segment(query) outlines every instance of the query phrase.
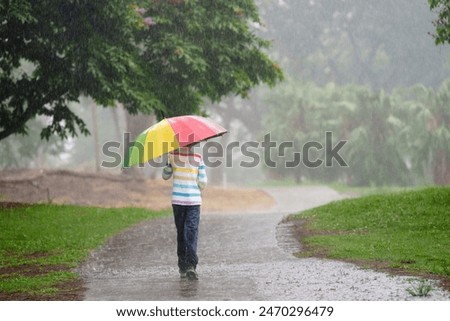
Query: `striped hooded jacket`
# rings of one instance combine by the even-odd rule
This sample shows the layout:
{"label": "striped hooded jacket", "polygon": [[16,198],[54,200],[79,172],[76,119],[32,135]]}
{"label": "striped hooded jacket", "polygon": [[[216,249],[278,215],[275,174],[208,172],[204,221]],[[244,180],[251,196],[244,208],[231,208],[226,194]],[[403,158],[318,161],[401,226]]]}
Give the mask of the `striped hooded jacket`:
{"label": "striped hooded jacket", "polygon": [[192,153],[188,150],[174,152],[169,154],[169,161],[170,165],[166,166],[163,171],[162,176],[164,180],[169,180],[173,175],[172,204],[179,205],[201,205],[202,201],[201,192],[207,184],[206,170],[201,155]]}

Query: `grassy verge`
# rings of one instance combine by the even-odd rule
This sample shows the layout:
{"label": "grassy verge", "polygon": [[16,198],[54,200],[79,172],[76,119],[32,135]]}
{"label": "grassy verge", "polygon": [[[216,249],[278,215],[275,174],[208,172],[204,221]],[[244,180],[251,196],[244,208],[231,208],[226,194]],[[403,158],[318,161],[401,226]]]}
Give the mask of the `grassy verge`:
{"label": "grassy verge", "polygon": [[86,258],[90,251],[98,247],[113,235],[126,228],[143,220],[162,216],[168,212],[153,212],[149,210],[134,208],[109,209],[72,206],[42,205],[31,205],[27,206],[0,207],[0,298],[5,299],[13,298],[25,299],[29,298],[36,299],[57,297],[61,291],[70,292],[75,289],[78,275],[71,270],[78,265]]}
{"label": "grassy verge", "polygon": [[356,186],[350,186],[346,184],[338,182],[324,182],[307,180],[299,184],[292,179],[288,178],[280,180],[267,180],[262,182],[256,183],[252,183],[244,184],[245,187],[252,188],[282,187],[298,187],[321,186],[327,186],[333,189],[342,194],[347,194],[351,196],[367,196],[377,194],[412,190],[419,188],[414,187],[388,186],[362,186],[364,187]]}
{"label": "grassy verge", "polygon": [[323,256],[336,259],[344,259],[370,266],[385,268],[419,275],[435,275],[448,282],[450,276],[450,188],[440,188],[436,187],[404,192],[388,193],[334,202],[327,205],[312,209],[293,216],[292,219],[306,220],[301,232],[302,241],[306,246],[306,252],[301,255],[309,256]]}
{"label": "grassy verge", "polygon": [[368,196],[378,194],[383,194],[396,192],[409,191],[420,189],[422,189],[425,187],[412,187],[390,186],[381,186],[379,187],[375,186],[355,187],[346,185],[346,184],[336,182],[332,183],[325,184],[338,192],[342,194],[346,194],[360,196]]}

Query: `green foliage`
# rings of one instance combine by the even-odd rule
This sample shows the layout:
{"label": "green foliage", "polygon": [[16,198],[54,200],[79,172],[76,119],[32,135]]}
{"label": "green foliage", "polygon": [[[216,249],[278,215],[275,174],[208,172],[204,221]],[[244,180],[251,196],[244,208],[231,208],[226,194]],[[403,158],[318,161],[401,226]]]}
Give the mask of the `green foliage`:
{"label": "green foliage", "polygon": [[[355,186],[412,185],[427,182],[445,185],[450,183],[450,110],[447,105],[450,100],[450,82],[446,81],[438,91],[422,86],[416,86],[409,88],[398,88],[390,96],[382,91],[375,92],[365,87],[355,85],[342,87],[331,84],[321,87],[310,83],[306,84],[289,81],[280,85],[267,96],[263,119],[266,130],[271,131],[273,137],[277,142],[293,141],[295,148],[289,149],[284,157],[271,155],[278,165],[269,172],[282,177],[291,176],[298,180],[342,181]],[[335,165],[331,167],[308,168],[304,166],[285,170],[285,161],[294,159],[293,152],[302,152],[301,146],[310,141],[320,142],[325,147],[325,134],[328,130],[332,132],[334,142],[341,140],[348,141],[340,153],[350,167],[346,168]],[[311,159],[324,159],[323,149],[320,153],[311,155]]]}
{"label": "green foliage", "polygon": [[[47,116],[52,122],[42,131],[41,136],[48,139],[52,134],[58,134],[62,138],[77,135],[77,129],[84,134],[88,133],[84,121],[68,108],[70,102],[78,101],[80,94],[93,97],[98,104],[107,106],[116,101],[122,102],[130,113],[156,111],[159,117],[197,112],[204,96],[218,101],[222,96],[232,93],[244,95],[252,87],[261,82],[272,84],[282,77],[279,67],[271,61],[263,51],[269,44],[255,36],[248,24],[259,19],[253,0],[213,1],[120,1],[116,0],[80,1],[47,0],[43,1],[7,0],[0,5],[0,17],[3,22],[0,26],[1,47],[0,70],[0,140],[14,133],[27,134],[27,122],[37,115]],[[32,72],[21,72],[22,64],[32,64]]]}
{"label": "green foliage", "polygon": [[147,10],[146,15],[153,17],[156,24],[149,29],[141,31],[139,40],[146,48],[142,58],[147,62],[147,74],[157,75],[158,79],[151,91],[156,93],[168,108],[161,113],[157,113],[159,117],[199,112],[199,107],[202,97],[207,97],[213,101],[218,101],[224,96],[231,93],[245,96],[252,87],[262,82],[272,85],[282,77],[280,68],[263,52],[270,44],[254,35],[249,26],[249,22],[258,22],[258,12],[253,0],[223,0],[211,1],[204,0],[200,1],[139,1],[140,5]]}
{"label": "green foliage", "polygon": [[[154,105],[148,94],[144,97],[142,87],[143,76],[138,67],[138,51],[131,42],[135,26],[135,13],[121,1],[61,1],[57,0],[38,1],[3,1],[0,11],[1,18],[4,23],[0,26],[1,48],[0,68],[2,72],[0,78],[0,140],[14,133],[27,133],[26,123],[37,115],[43,115],[51,118],[51,123],[42,131],[41,136],[48,139],[53,132],[64,138],[76,134],[77,126],[84,135],[88,133],[83,121],[68,108],[68,102],[77,100],[81,92],[91,96],[101,103],[106,103],[116,99],[149,109]],[[22,62],[31,63],[34,67],[33,72],[16,74]]]}
{"label": "green foliage", "polygon": [[347,155],[350,165],[349,183],[353,185],[362,186],[367,186],[374,185],[378,186],[387,185],[404,185],[408,183],[408,169],[400,149],[402,144],[397,135],[398,130],[402,128],[403,124],[401,119],[398,116],[389,96],[382,92],[373,93],[367,90],[361,90],[356,92],[354,104],[356,108],[349,112],[344,112],[343,122],[347,124],[350,133],[348,137],[348,151]]}
{"label": "green foliage", "polygon": [[48,295],[57,294],[58,290],[57,285],[63,282],[71,281],[78,276],[72,272],[63,272],[59,271],[57,272],[52,272],[32,277],[19,274],[8,275],[8,277],[2,279],[0,287],[0,291],[6,293],[16,293],[18,292],[30,294],[38,297]]}
{"label": "green foliage", "polygon": [[411,287],[406,289],[409,294],[415,297],[425,297],[429,295],[429,294],[432,290],[433,289],[431,284],[427,281],[423,280],[419,280],[416,284]]}
{"label": "green foliage", "polygon": [[[122,230],[140,221],[166,215],[166,212],[155,212],[135,208],[109,209],[69,206],[43,205],[32,205],[28,207],[8,209],[0,209],[1,218],[0,225],[0,266],[5,267],[20,267],[24,265],[36,265],[43,266],[62,265],[71,268],[76,267],[88,254],[92,250],[104,243],[108,238]],[[59,282],[69,280],[75,277],[75,273],[64,271],[57,271],[40,276],[32,277],[20,274],[15,274],[3,277],[0,286],[0,291],[9,292],[23,292],[44,294],[50,291],[55,291],[54,286]]]}
{"label": "green foliage", "polygon": [[434,25],[436,29],[436,34],[434,35],[435,39],[436,45],[443,44],[447,43],[450,44],[450,0],[428,0],[431,10],[437,11],[438,16],[437,20],[434,21]]}
{"label": "green foliage", "polygon": [[[414,191],[374,195],[361,198],[339,201],[298,214],[295,218],[310,218],[308,225],[316,235],[306,238],[306,243],[312,246],[312,250],[318,247],[326,249],[330,257],[382,262],[388,262],[390,266],[418,272],[425,272],[450,277],[450,240],[448,232],[450,228],[450,188],[428,188]],[[328,233],[319,233],[326,230]]]}
{"label": "green foliage", "polygon": [[[340,98],[336,96],[337,92],[336,87],[332,84],[322,88],[310,83],[304,85],[291,81],[282,84],[267,96],[263,118],[264,130],[270,131],[273,139],[279,142],[293,142],[294,148],[287,149],[284,158],[277,155],[271,155],[271,159],[276,161],[277,165],[275,169],[271,169],[272,172],[276,172],[282,176],[294,176],[297,182],[304,178],[314,178],[320,180],[332,180],[336,178],[337,172],[330,168],[311,169],[304,166],[286,169],[284,165],[286,161],[292,161],[294,158],[293,152],[302,152],[302,145],[309,141],[318,141],[325,147],[325,132],[337,128],[336,117],[335,119],[336,111],[335,110],[340,103]],[[312,160],[319,158],[324,159],[323,150],[322,152],[312,153],[309,158]]]}
{"label": "green foliage", "polygon": [[450,110],[449,106],[450,96],[450,80],[446,80],[438,90],[434,90],[420,85],[409,88],[396,90],[393,95],[393,99],[398,110],[399,117],[404,119],[403,124],[396,133],[404,143],[402,151],[406,157],[410,159],[412,164],[412,171],[437,184],[445,185],[450,183]]}

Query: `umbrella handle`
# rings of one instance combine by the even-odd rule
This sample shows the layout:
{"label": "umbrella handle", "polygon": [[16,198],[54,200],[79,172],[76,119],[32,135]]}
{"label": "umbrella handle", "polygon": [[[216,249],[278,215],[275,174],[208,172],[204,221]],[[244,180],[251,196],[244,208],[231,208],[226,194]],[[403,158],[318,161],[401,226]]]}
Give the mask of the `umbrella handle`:
{"label": "umbrella handle", "polygon": [[167,161],[167,165],[173,166],[172,165],[173,161],[174,163],[174,158],[173,154],[169,153],[169,155]]}

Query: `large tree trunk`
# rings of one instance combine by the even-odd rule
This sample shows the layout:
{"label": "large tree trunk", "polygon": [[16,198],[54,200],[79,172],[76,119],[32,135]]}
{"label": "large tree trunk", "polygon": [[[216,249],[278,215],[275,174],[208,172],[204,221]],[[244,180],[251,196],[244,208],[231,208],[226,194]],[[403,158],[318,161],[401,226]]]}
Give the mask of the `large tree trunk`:
{"label": "large tree trunk", "polygon": [[436,155],[436,159],[434,163],[433,172],[433,174],[434,184],[443,186],[446,185],[450,185],[450,160],[447,153],[443,150],[439,150]]}
{"label": "large tree trunk", "polygon": [[[229,136],[230,135],[226,134],[220,138],[220,143],[223,149],[223,156],[221,160],[222,164],[218,167],[213,169],[211,169],[211,183],[214,185],[222,186],[223,187],[227,187],[228,182],[227,178],[226,169],[227,158],[229,157],[228,153],[227,148],[229,141]],[[226,128],[230,128],[230,122],[226,121],[223,124],[225,129]]]}
{"label": "large tree trunk", "polygon": [[92,97],[88,96],[80,96],[80,103],[87,108],[91,110],[92,130],[92,138],[93,146],[92,146],[95,158],[95,163],[94,167],[96,173],[100,171],[101,155],[99,134],[98,119],[97,115],[98,111],[97,109],[98,107]]}
{"label": "large tree trunk", "polygon": [[115,132],[116,138],[120,143],[121,138],[122,140],[121,134],[122,132],[119,119],[120,118],[119,113],[121,106],[122,105],[118,105],[114,108],[111,108],[109,109],[111,113],[113,119]]}
{"label": "large tree trunk", "polygon": [[[223,154],[220,160],[222,164],[216,168],[212,168],[208,171],[210,176],[209,181],[212,185],[226,186],[226,167],[227,151],[227,147],[229,142],[230,134],[226,134],[220,138],[220,143],[223,149]],[[230,130],[233,114],[233,110],[235,110],[234,98],[229,98],[223,103],[227,107],[217,106],[216,112],[220,115],[222,122],[222,126],[228,130]]]}
{"label": "large tree trunk", "polygon": [[94,141],[95,164],[95,170],[96,172],[100,172],[100,150],[99,133],[97,115],[97,106],[94,101],[90,98],[90,106],[92,114],[93,137]]}

